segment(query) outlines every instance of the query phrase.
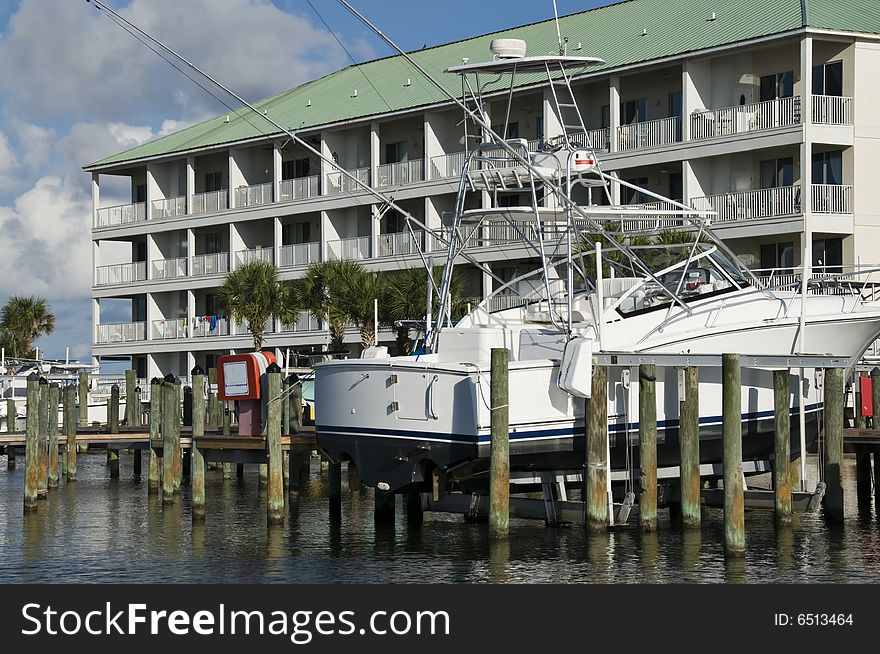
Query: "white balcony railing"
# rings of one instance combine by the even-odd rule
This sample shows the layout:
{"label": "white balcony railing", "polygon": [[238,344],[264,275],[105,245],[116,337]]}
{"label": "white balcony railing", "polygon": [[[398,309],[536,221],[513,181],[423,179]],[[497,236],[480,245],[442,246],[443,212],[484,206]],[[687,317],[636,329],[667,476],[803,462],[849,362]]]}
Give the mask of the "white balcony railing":
{"label": "white balcony railing", "polygon": [[221,336],[225,336],[229,334],[229,324],[227,318],[222,316],[213,316],[209,317],[196,317],[191,328],[191,335],[195,338],[199,338]]}
{"label": "white balcony railing", "polygon": [[192,214],[222,211],[228,209],[228,192],[225,188],[221,190],[194,194],[192,198]]}
{"label": "white balcony railing", "polygon": [[415,231],[411,234],[408,230],[403,232],[380,234],[377,239],[377,257],[409,255],[421,251],[424,244],[424,232],[420,231]]}
{"label": "white balcony railing", "polygon": [[280,181],[278,202],[283,202],[314,197],[320,195],[320,180],[319,176],[304,177],[284,180]]}
{"label": "white balcony railing", "polygon": [[368,167],[346,171],[351,175],[358,180],[359,184],[339,171],[331,172],[327,174],[326,178],[328,194],[348,193],[360,191],[364,191],[364,186],[369,186],[370,180],[370,169]]}
{"label": "white balcony railing", "polygon": [[102,266],[96,268],[96,276],[95,285],[98,286],[131,283],[146,280],[146,262],[141,261],[121,264]]}
{"label": "white balcony railing", "polygon": [[256,261],[262,261],[272,263],[274,259],[273,247],[259,247],[257,248],[240,250],[235,253],[235,262],[237,267]]}
{"label": "white balcony railing", "polygon": [[625,151],[669,145],[681,141],[681,119],[677,117],[666,118],[618,126],[618,151]]}
{"label": "white balcony railing", "polygon": [[424,159],[417,159],[403,162],[384,164],[380,165],[377,170],[377,186],[381,188],[424,181]]}
{"label": "white balcony railing", "polygon": [[218,274],[229,272],[229,256],[227,252],[197,255],[193,257],[192,263],[193,269],[191,274],[195,276]]}
{"label": "white balcony railing", "polygon": [[849,214],[853,213],[852,204],[852,185],[845,185],[813,184],[811,189],[812,203],[812,212],[817,213],[844,214]]}
{"label": "white balcony railing", "polygon": [[130,323],[116,323],[100,324],[96,325],[96,344],[104,344],[141,341],[146,339],[146,322],[132,322]]}
{"label": "white balcony railing", "polygon": [[[578,133],[571,134],[569,137],[570,142],[578,147],[595,150],[609,149],[610,131],[607,127]],[[548,140],[551,145],[558,145],[564,142],[564,136],[557,136]]]}
{"label": "white balcony railing", "polygon": [[187,327],[185,318],[171,319],[155,320],[152,322],[151,339],[156,340],[187,338]]}
{"label": "white balcony railing", "polygon": [[235,204],[236,208],[242,208],[273,203],[272,182],[248,186],[241,186],[235,189]]}
{"label": "white balcony railing", "polygon": [[812,121],[816,124],[847,126],[852,125],[852,107],[853,101],[851,97],[819,95],[814,95],[812,102]]}
{"label": "white balcony railing", "polygon": [[308,310],[299,312],[297,321],[293,324],[280,324],[280,332],[306,332],[317,331],[321,329],[320,323]]}
{"label": "white balcony railing", "polygon": [[801,213],[800,186],[785,186],[774,188],[753,190],[693,198],[692,203],[695,209],[703,211],[717,211],[717,216],[713,217],[713,222],[724,222],[796,215]]}
{"label": "white balcony railing", "polygon": [[431,157],[430,162],[430,180],[454,177],[460,176],[466,157],[467,152],[458,152]]}
{"label": "white balcony railing", "polygon": [[799,96],[795,96],[718,109],[693,112],[690,117],[690,140],[698,140],[789,126],[801,123],[801,100]]}
{"label": "white balcony railing", "polygon": [[307,243],[290,244],[281,246],[280,251],[280,266],[284,267],[305,266],[320,260],[320,242],[309,242]]}
{"label": "white balcony railing", "polygon": [[181,258],[162,259],[153,261],[151,267],[151,279],[172,279],[187,276],[187,257],[179,257]]}
{"label": "white balcony railing", "polygon": [[327,242],[328,256],[330,260],[360,260],[369,258],[370,254],[370,237],[356,237],[337,240]]}
{"label": "white balcony railing", "polygon": [[146,203],[141,203],[127,204],[101,208],[97,209],[95,227],[98,228],[104,228],[134,223],[145,220],[146,216]]}
{"label": "white balcony railing", "polygon": [[151,201],[151,219],[159,219],[183,216],[186,214],[186,196],[178,196],[178,197],[156,200]]}

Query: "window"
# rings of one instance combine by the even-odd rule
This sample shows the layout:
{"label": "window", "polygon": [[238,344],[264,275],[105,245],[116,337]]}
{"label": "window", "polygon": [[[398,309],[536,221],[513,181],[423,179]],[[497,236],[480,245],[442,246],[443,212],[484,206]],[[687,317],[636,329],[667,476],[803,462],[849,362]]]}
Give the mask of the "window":
{"label": "window", "polygon": [[222,233],[218,232],[205,233],[205,254],[214,254],[222,252],[222,243],[223,245]]}
{"label": "window", "polygon": [[636,100],[621,102],[621,124],[630,124],[640,122],[645,122],[647,119],[647,102],[646,98],[642,98]]}
{"label": "window", "polygon": [[842,166],[842,154],[839,150],[830,152],[814,153],[812,159],[812,184],[821,184],[838,185],[843,183]]}
{"label": "window", "polygon": [[213,172],[205,174],[205,192],[219,191],[223,189],[222,178],[222,172]]}
{"label": "window", "polygon": [[682,117],[682,91],[673,91],[668,94],[668,117]]}
{"label": "window", "polygon": [[386,234],[393,233],[399,233],[406,230],[406,222],[403,216],[398,211],[391,209],[382,217],[381,222],[385,224],[380,226],[380,233]]}
{"label": "window", "polygon": [[761,161],[760,166],[760,174],[761,188],[766,189],[793,185],[793,157],[787,157],[785,158],[773,159]]}
{"label": "window", "polygon": [[793,71],[786,71],[784,72],[760,77],[760,100],[763,101],[792,97],[794,89],[794,75]]}
{"label": "window", "polygon": [[307,222],[282,224],[282,242],[285,244],[295,244],[311,242],[310,233],[311,223]]}
{"label": "window", "polygon": [[[628,187],[621,186],[621,198],[624,204],[642,204],[650,201],[647,195],[641,191],[637,191]],[[625,181],[636,186],[644,188],[648,187],[648,179],[644,177],[630,179]]]}
{"label": "window", "polygon": [[205,296],[205,315],[214,315],[218,313],[217,308],[217,304],[216,295],[208,292]]}
{"label": "window", "polygon": [[669,197],[674,200],[679,202],[683,202],[683,177],[682,173],[671,173],[669,176]]}
{"label": "window", "polygon": [[135,193],[135,203],[142,203],[146,202],[146,184],[140,184],[136,186]]}
{"label": "window", "polygon": [[385,163],[395,163],[407,161],[408,143],[405,141],[398,141],[400,142],[386,143],[385,148]]}
{"label": "window", "polygon": [[507,124],[506,136],[504,133],[504,124],[493,125],[491,130],[505,139],[514,139],[519,138],[519,127],[518,122],[511,122]]}
{"label": "window", "polygon": [[308,177],[310,173],[310,162],[309,158],[301,158],[282,162],[282,179],[284,180]]}
{"label": "window", "polygon": [[843,96],[843,65],[842,61],[834,61],[826,64],[817,65],[813,67],[812,82],[812,93],[817,95],[838,96]]}
{"label": "window", "polygon": [[610,105],[604,105],[601,107],[600,126],[602,128],[610,128]]}
{"label": "window", "polygon": [[794,246],[792,242],[762,244],[760,257],[761,261],[760,268],[763,269],[775,270],[783,274],[790,273],[794,263]]}
{"label": "window", "polygon": [[813,266],[815,270],[821,268],[824,272],[840,272],[842,265],[842,237],[832,238],[814,239],[812,243]]}

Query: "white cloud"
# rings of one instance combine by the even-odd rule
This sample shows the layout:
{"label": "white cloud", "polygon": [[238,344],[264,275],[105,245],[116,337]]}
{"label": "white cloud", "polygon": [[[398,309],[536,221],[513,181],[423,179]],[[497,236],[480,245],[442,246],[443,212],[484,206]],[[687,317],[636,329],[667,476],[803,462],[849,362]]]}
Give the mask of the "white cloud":
{"label": "white cloud", "polygon": [[12,186],[12,178],[15,174],[16,169],[18,165],[16,154],[12,148],[7,137],[3,131],[0,131],[0,195],[6,189]]}

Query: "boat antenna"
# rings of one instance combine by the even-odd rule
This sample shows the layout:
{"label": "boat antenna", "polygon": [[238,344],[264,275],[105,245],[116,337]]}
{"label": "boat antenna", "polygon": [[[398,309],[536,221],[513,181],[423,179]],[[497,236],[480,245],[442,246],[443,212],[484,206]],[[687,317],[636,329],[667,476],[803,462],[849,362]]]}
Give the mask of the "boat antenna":
{"label": "boat antenna", "polygon": [[555,25],[557,33],[559,52],[559,56],[564,56],[566,53],[565,43],[561,35],[560,25],[557,4],[557,0],[552,0],[554,15]]}

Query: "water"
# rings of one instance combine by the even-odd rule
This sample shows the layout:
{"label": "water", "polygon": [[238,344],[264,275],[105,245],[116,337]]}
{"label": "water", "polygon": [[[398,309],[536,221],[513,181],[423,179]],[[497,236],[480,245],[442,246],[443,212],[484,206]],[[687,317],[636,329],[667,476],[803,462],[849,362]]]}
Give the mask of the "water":
{"label": "water", "polygon": [[206,523],[194,527],[191,522],[189,489],[185,486],[180,501],[168,508],[147,493],[146,478],[132,479],[131,456],[122,454],[120,480],[109,480],[104,453],[79,456],[78,481],[51,492],[36,515],[22,516],[23,456],[16,471],[7,471],[5,457],[0,457],[0,582],[188,582],[280,582],[303,583],[352,582],[545,582],[560,583],[715,582],[880,582],[880,525],[874,512],[860,515],[855,505],[854,459],[846,460],[847,519],[843,529],[827,528],[820,514],[800,516],[792,528],[776,530],[771,512],[755,511],[746,514],[747,554],[742,562],[724,563],[722,511],[707,508],[700,532],[683,532],[669,522],[667,511],[660,511],[658,534],[645,536],[632,525],[605,535],[587,536],[581,528],[546,528],[539,522],[513,521],[508,543],[490,544],[486,525],[465,523],[461,516],[426,514],[423,526],[407,527],[399,497],[397,523],[392,527],[374,529],[371,490],[350,494],[344,486],[342,523],[333,525],[327,516],[326,476],[314,460],[309,485],[281,528],[266,529],[265,494],[258,489],[255,466],[248,466],[244,480],[222,480],[220,472],[208,472]]}

